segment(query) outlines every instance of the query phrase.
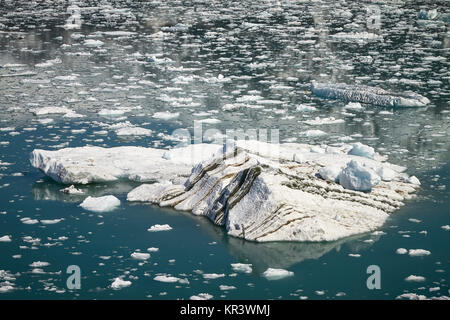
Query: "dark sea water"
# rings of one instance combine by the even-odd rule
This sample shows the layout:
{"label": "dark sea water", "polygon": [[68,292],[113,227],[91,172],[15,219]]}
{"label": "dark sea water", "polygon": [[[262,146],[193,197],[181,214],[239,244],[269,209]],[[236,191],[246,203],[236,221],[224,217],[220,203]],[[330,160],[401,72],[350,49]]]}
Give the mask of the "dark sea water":
{"label": "dark sea water", "polygon": [[[186,299],[205,292],[217,299],[394,299],[406,292],[431,298],[449,296],[450,244],[449,152],[450,142],[449,70],[450,30],[446,14],[450,12],[447,1],[282,1],[86,1],[78,1],[78,9],[69,1],[0,1],[0,238],[9,235],[11,242],[0,242],[0,299]],[[229,129],[279,129],[281,142],[328,144],[359,142],[372,146],[391,162],[408,167],[407,172],[418,177],[422,184],[421,192],[393,215],[378,232],[324,243],[255,243],[228,237],[224,230],[203,217],[145,204],[132,204],[126,201],[126,193],[140,184],[124,182],[81,186],[85,195],[67,195],[59,191],[64,188],[29,165],[29,154],[34,149],[56,149],[89,145],[108,147],[121,146],[169,147],[178,144],[174,130],[184,128],[193,131],[194,121],[203,120],[204,130],[212,128],[224,133]],[[366,105],[356,110],[345,108],[345,102],[322,99],[311,95],[309,87],[312,80],[370,85],[400,92],[410,90],[428,97],[432,103],[422,108],[394,108]],[[112,212],[92,213],[78,206],[88,194],[98,196],[112,194],[121,199],[121,206]],[[109,125],[124,122],[154,131],[150,136],[122,138]],[[78,265],[81,270],[81,290],[71,290],[66,287],[68,265]],[[381,271],[381,290],[368,290],[366,283],[369,265],[378,265]],[[269,281],[261,275],[268,267],[285,269],[295,273],[292,277]],[[35,114],[42,107],[63,107],[73,110],[72,114]],[[136,251],[147,252],[150,247],[160,248],[142,263],[129,256]],[[338,124],[307,125],[304,121],[317,118],[343,119]],[[422,257],[395,253],[398,248],[427,250],[431,253]],[[230,265],[237,262],[252,264],[252,274],[236,273]],[[439,16],[432,20],[418,20],[419,11],[437,9]],[[117,276],[131,282],[130,287],[114,290],[110,286]],[[153,280],[160,273],[189,281],[169,283]],[[146,230],[154,224],[170,224],[172,231],[150,233]],[[122,114],[105,116],[98,113],[103,109],[120,110]],[[65,23],[76,21],[77,11],[80,17],[80,29],[72,29]],[[40,220],[35,224],[23,224],[24,217]],[[404,280],[411,275],[423,277],[420,282]],[[42,220],[62,219],[57,223],[43,225]],[[216,279],[205,279],[204,274],[217,273]],[[164,118],[154,113],[166,111],[170,117]],[[50,264],[42,267],[31,265],[38,261]]]}

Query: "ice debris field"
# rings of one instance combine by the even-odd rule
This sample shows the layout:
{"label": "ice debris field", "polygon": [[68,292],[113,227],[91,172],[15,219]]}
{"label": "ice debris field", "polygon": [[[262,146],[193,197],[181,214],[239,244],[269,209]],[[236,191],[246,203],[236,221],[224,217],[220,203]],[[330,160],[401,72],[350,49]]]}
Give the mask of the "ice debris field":
{"label": "ice debris field", "polygon": [[[364,4],[354,1],[309,0],[295,1],[146,1],[126,0],[32,1],[0,1],[0,298],[41,299],[244,299],[448,299],[449,293],[450,194],[450,133],[449,8],[446,0],[427,2],[382,0]],[[382,271],[382,290],[367,290],[366,267],[377,263]],[[79,265],[83,277],[80,291],[66,287],[68,265]],[[238,141],[224,147],[228,129],[240,130],[260,142]],[[370,15],[378,12],[381,19],[373,25]],[[278,143],[270,143],[272,134],[278,137]]]}

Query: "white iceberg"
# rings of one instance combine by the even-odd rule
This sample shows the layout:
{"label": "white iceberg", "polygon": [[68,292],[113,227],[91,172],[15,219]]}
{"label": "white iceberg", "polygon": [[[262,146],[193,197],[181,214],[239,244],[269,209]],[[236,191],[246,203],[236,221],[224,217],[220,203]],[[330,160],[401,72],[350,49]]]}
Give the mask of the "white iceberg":
{"label": "white iceberg", "polygon": [[430,102],[427,98],[416,93],[410,92],[396,93],[387,91],[380,88],[372,87],[361,85],[351,85],[340,83],[335,84],[329,83],[324,83],[312,82],[310,89],[313,94],[320,97],[330,99],[337,99],[352,102],[356,102],[393,107],[422,107],[426,105]]}
{"label": "white iceberg", "polygon": [[83,209],[96,212],[103,212],[110,211],[114,209],[120,205],[120,200],[116,198],[117,197],[110,195],[106,195],[108,196],[96,197],[92,197],[90,196],[85,199],[80,205]]}
{"label": "white iceberg", "polygon": [[263,274],[264,277],[269,280],[277,280],[292,276],[294,275],[294,273],[290,271],[282,269],[270,268],[268,268]]}
{"label": "white iceberg", "polygon": [[[348,154],[354,145],[343,144],[337,147],[291,143],[273,144],[255,141],[238,141],[227,146],[201,144],[168,150],[126,147],[114,148],[77,148],[54,151],[35,150],[32,154],[32,164],[56,180],[71,183],[78,181],[90,182],[126,179],[137,181],[161,181],[156,183],[143,185],[131,191],[126,198],[131,201],[145,201],[205,216],[218,225],[225,227],[227,233],[231,236],[259,242],[276,241],[331,241],[356,234],[374,231],[384,223],[390,214],[402,206],[419,188],[418,184],[410,182],[410,177],[403,172],[406,168],[388,163],[376,153],[374,159]],[[376,173],[382,166],[396,172],[390,181],[385,181]],[[344,168],[339,172],[338,183],[335,178],[337,171],[324,180],[319,171],[326,176],[322,168]],[[155,225],[147,231],[171,230],[169,225]],[[180,186],[181,179],[187,181]]]}

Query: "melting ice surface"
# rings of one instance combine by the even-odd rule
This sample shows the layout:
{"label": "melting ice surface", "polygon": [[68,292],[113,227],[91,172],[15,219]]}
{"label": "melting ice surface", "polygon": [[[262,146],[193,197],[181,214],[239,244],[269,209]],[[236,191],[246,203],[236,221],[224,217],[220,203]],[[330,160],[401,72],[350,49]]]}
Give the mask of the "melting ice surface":
{"label": "melting ice surface", "polygon": [[[356,3],[329,1],[253,1],[186,3],[115,1],[108,4],[98,1],[79,1],[81,24],[67,13],[67,3],[18,1],[1,5],[0,24],[0,202],[0,298],[285,298],[426,298],[448,296],[449,244],[449,105],[448,22],[445,1],[434,3],[433,8],[420,8],[409,2],[378,1],[382,17],[380,30],[367,29],[366,8]],[[138,180],[75,185],[70,191],[62,192],[66,187],[46,177],[29,165],[28,156],[33,149],[56,150],[68,147],[147,147],[166,149],[184,138],[174,129],[187,129],[193,134],[194,119],[202,123],[204,142],[214,142],[229,129],[279,129],[281,142],[339,147],[361,142],[387,157],[387,162],[404,167],[422,183],[416,199],[409,200],[376,231],[332,241],[310,243],[278,242],[256,243],[227,236],[224,229],[213,225],[206,218],[153,205],[130,203],[126,195],[142,183]],[[357,108],[346,101],[324,99],[310,93],[311,82],[373,87],[397,93],[413,92],[430,100],[425,106],[403,109],[362,102]],[[110,211],[94,212],[78,206],[88,197],[114,196],[121,202]],[[69,290],[66,286],[66,268],[74,263],[82,270],[82,290]],[[366,268],[373,264],[379,265],[382,273],[382,290],[368,290]],[[329,168],[321,172],[333,181],[341,173],[341,168]],[[419,19],[420,10],[439,12],[436,19]],[[273,270],[291,276],[269,281],[265,276]],[[149,232],[152,227],[169,231]],[[141,181],[149,182],[150,176],[141,176]],[[389,177],[391,171],[376,174]],[[207,136],[207,129],[217,129]]]}

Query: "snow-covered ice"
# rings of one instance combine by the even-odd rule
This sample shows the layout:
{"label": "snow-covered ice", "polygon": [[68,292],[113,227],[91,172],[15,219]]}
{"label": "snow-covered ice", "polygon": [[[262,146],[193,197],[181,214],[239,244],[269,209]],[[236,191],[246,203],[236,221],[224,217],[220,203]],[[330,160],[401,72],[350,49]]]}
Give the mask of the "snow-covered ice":
{"label": "snow-covered ice", "polygon": [[290,271],[283,269],[272,268],[268,268],[263,274],[264,277],[269,280],[277,280],[292,276],[294,275],[294,273]]}
{"label": "snow-covered ice", "polygon": [[149,232],[153,232],[168,231],[172,230],[172,227],[170,225],[166,224],[163,225],[158,224],[151,226],[148,230]]}
{"label": "snow-covered ice", "polygon": [[83,209],[96,212],[104,212],[113,210],[117,207],[120,206],[120,200],[114,196],[112,195],[106,195],[108,196],[96,197],[88,196],[80,205]]}

